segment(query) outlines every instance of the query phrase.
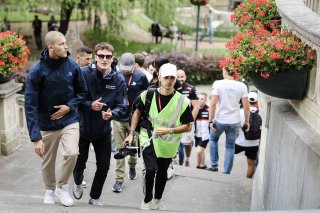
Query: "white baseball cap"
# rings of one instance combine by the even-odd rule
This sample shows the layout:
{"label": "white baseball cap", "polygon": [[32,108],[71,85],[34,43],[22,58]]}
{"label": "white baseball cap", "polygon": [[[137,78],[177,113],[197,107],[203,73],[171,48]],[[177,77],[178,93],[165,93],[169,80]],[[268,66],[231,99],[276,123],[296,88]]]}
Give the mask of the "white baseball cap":
{"label": "white baseball cap", "polygon": [[170,76],[175,76],[173,77],[177,78],[177,67],[173,64],[169,63],[165,63],[167,64],[164,64],[160,67],[159,72],[159,76],[163,77]]}
{"label": "white baseball cap", "polygon": [[250,103],[254,103],[258,101],[258,94],[255,92],[249,92],[248,97]]}

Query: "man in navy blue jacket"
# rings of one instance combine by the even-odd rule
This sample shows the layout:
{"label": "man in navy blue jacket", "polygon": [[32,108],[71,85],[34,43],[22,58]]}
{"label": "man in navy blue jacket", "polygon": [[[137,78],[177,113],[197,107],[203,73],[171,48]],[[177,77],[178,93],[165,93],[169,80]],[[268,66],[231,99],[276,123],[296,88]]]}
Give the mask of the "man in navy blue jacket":
{"label": "man in navy blue jacket", "polygon": [[[87,89],[79,65],[70,56],[64,35],[56,31],[51,31],[46,34],[45,38],[46,48],[41,52],[40,61],[33,65],[27,78],[25,94],[25,109],[28,128],[31,141],[34,142],[34,150],[42,159],[42,171],[43,179],[46,191],[44,197],[44,204],[54,204],[53,191],[58,197],[64,206],[73,206],[74,202],[68,191],[68,180],[71,175],[76,162],[78,152],[79,130],[78,104],[83,101],[87,93]],[[63,164],[60,176],[56,182],[55,171],[55,164],[58,147],[60,143],[63,157]]]}
{"label": "man in navy blue jacket", "polygon": [[[125,53],[121,56],[119,64],[119,68],[123,75],[125,79],[129,105],[127,109],[126,113],[124,117],[119,119],[114,119],[113,124],[113,128],[114,136],[116,144],[116,150],[119,151],[123,146],[124,139],[126,138],[129,133],[130,129],[129,122],[132,109],[132,105],[135,98],[140,92],[147,89],[149,85],[146,75],[142,72],[135,69],[135,56],[131,53]],[[124,181],[125,171],[125,159],[116,160],[116,181],[111,190],[118,193],[122,191],[122,186]],[[128,179],[134,180],[137,176],[135,168],[137,157],[135,154],[134,156],[130,156],[128,162],[129,166],[129,170]],[[135,141],[132,145],[136,145]]]}
{"label": "man in navy blue jacket", "polygon": [[94,52],[96,61],[83,68],[82,71],[88,88],[89,94],[83,104],[80,105],[80,132],[79,151],[80,151],[74,171],[74,178],[75,184],[73,193],[76,199],[80,199],[83,194],[82,184],[84,171],[87,162],[90,143],[93,145],[96,157],[96,163],[97,167],[91,188],[89,204],[96,205],[102,205],[100,198],[104,183],[106,179],[110,164],[111,150],[111,127],[110,120],[115,119],[119,120],[124,116],[127,109],[127,91],[124,78],[121,73],[117,72],[114,66],[112,66],[114,49],[110,44],[102,42],[96,45]]}

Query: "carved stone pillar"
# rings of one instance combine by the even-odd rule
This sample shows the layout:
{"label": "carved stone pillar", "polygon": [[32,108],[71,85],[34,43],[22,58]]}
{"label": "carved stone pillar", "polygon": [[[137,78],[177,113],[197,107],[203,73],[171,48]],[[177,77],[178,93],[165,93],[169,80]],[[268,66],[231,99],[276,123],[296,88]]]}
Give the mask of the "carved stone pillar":
{"label": "carved stone pillar", "polygon": [[9,83],[0,84],[0,153],[3,155],[9,155],[21,146],[21,131],[19,123],[19,106],[17,100],[18,95],[15,93],[22,89],[22,84],[17,83],[12,79]]}

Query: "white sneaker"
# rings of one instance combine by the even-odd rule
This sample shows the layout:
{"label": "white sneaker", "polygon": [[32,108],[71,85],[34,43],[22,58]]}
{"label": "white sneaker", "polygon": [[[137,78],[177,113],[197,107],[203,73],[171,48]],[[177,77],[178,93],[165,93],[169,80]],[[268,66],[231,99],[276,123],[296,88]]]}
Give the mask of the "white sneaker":
{"label": "white sneaker", "polygon": [[81,184],[84,189],[85,187],[86,189],[87,185],[86,181],[83,180]]}
{"label": "white sneaker", "polygon": [[145,201],[143,199],[140,209],[145,210],[155,210],[156,209],[154,203],[151,201],[147,203],[143,202]]}
{"label": "white sneaker", "polygon": [[83,189],[81,184],[79,185],[74,184],[73,193],[74,197],[77,199],[81,199],[81,198],[83,194]]}
{"label": "white sneaker", "polygon": [[64,184],[66,185],[62,185],[60,189],[57,185],[55,192],[55,194],[60,200],[63,205],[69,207],[74,205],[74,202],[69,193],[68,188],[68,184]]}
{"label": "white sneaker", "polygon": [[102,206],[103,204],[101,200],[99,199],[92,199],[92,197],[89,201],[89,204],[98,206]]}
{"label": "white sneaker", "polygon": [[55,202],[53,198],[53,190],[45,190],[44,199],[44,204],[54,204]]}
{"label": "white sneaker", "polygon": [[156,210],[165,210],[165,207],[162,202],[161,199],[154,199],[154,205]]}
{"label": "white sneaker", "polygon": [[171,179],[174,175],[174,172],[173,167],[169,167],[167,171],[167,180]]}

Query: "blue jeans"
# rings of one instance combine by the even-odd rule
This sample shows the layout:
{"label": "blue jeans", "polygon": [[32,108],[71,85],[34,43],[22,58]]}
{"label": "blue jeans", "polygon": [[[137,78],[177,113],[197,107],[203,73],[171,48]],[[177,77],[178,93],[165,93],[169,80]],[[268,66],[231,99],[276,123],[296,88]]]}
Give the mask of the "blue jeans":
{"label": "blue jeans", "polygon": [[239,133],[240,123],[241,122],[234,124],[222,124],[215,121],[214,124],[216,131],[210,130],[210,152],[211,166],[213,169],[218,167],[219,154],[218,153],[218,143],[220,135],[224,132],[225,132],[226,136],[226,148],[224,166],[224,173],[226,174],[230,174],[231,170],[232,170],[234,157],[235,147],[235,141]]}
{"label": "blue jeans", "polygon": [[209,43],[212,44],[213,42],[213,37],[214,31],[212,27],[209,27],[205,30],[207,31],[203,34],[202,35],[199,40],[202,41],[203,38],[207,36],[209,36]]}

